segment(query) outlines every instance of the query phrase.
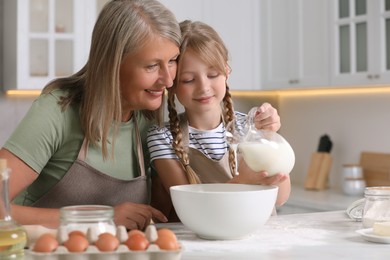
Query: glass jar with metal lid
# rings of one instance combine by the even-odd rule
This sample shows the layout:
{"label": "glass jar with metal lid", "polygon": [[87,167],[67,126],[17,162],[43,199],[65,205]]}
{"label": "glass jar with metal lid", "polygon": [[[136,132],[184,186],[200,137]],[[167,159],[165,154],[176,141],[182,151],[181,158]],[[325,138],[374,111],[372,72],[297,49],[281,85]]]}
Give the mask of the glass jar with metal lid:
{"label": "glass jar with metal lid", "polygon": [[76,230],[81,231],[86,235],[89,229],[93,229],[93,232],[97,235],[103,233],[108,232],[114,235],[116,234],[116,226],[113,219],[114,217],[114,211],[113,207],[109,206],[99,205],[79,205],[75,206],[68,206],[60,208],[60,229],[68,233]]}
{"label": "glass jar with metal lid", "polygon": [[390,186],[384,186],[382,187],[367,187],[364,192],[365,198],[362,221],[365,228],[371,228],[375,222],[381,222],[390,221]]}

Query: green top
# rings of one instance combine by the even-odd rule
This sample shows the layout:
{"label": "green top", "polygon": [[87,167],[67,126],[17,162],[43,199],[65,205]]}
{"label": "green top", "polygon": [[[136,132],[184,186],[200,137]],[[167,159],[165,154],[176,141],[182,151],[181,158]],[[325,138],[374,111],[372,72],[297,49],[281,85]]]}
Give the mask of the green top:
{"label": "green top", "polygon": [[[14,202],[21,205],[30,205],[44,194],[62,178],[77,158],[84,136],[80,123],[79,110],[79,105],[73,105],[62,111],[58,102],[61,96],[67,95],[63,90],[55,90],[50,93],[40,95],[33,103],[27,114],[7,141],[4,147],[18,157],[39,174],[38,178],[21,194],[16,198]],[[115,144],[114,160],[108,159],[104,162],[100,147],[89,146],[86,161],[89,165],[110,176],[120,179],[129,180],[140,175],[139,171],[136,144],[136,138],[133,120],[121,124]],[[149,168],[149,157],[146,139],[147,130],[152,123],[139,113],[136,114],[143,147],[145,168],[147,173]],[[109,155],[112,149],[109,145]]]}

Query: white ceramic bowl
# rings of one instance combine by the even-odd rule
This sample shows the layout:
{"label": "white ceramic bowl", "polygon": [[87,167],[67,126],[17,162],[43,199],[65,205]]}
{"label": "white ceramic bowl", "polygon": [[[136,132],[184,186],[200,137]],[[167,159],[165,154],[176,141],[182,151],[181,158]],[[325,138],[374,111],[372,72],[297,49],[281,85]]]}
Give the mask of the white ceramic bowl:
{"label": "white ceramic bowl", "polygon": [[272,186],[253,185],[237,184],[229,184],[195,184],[174,186],[170,188],[170,191],[174,207],[178,216],[184,225],[202,238],[209,239],[239,239],[248,236],[263,226],[271,215],[277,198],[278,186]]}

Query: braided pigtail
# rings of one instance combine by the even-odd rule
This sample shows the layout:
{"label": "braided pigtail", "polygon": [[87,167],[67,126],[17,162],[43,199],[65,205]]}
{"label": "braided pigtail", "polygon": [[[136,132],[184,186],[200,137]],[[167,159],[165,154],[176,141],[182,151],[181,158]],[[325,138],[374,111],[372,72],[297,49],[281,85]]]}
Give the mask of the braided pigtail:
{"label": "braided pigtail", "polygon": [[168,107],[170,127],[171,132],[173,137],[173,141],[172,146],[175,152],[184,168],[187,178],[190,184],[197,184],[201,182],[198,176],[195,172],[190,165],[188,153],[186,151],[183,147],[182,136],[182,132],[180,128],[180,122],[178,114],[176,108],[175,100],[175,96],[171,88],[168,92]]}
{"label": "braided pigtail", "polygon": [[[226,90],[225,95],[223,101],[223,114],[225,126],[227,128],[226,131],[233,133],[235,129],[234,116],[233,101],[230,93],[228,84],[226,82]],[[234,151],[230,146],[229,148],[229,163],[232,176],[234,176],[237,170],[238,165],[236,165],[235,155]]]}

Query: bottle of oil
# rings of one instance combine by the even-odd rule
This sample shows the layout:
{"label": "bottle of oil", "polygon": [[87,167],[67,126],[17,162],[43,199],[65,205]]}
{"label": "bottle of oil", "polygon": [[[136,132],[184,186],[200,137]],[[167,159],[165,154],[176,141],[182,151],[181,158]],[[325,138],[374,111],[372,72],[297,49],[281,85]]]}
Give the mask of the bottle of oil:
{"label": "bottle of oil", "polygon": [[8,181],[10,173],[10,169],[7,168],[7,160],[0,158],[0,259],[22,259],[24,254],[24,249],[27,243],[27,235],[26,231],[22,226],[12,219],[10,210],[10,206],[8,186]]}

